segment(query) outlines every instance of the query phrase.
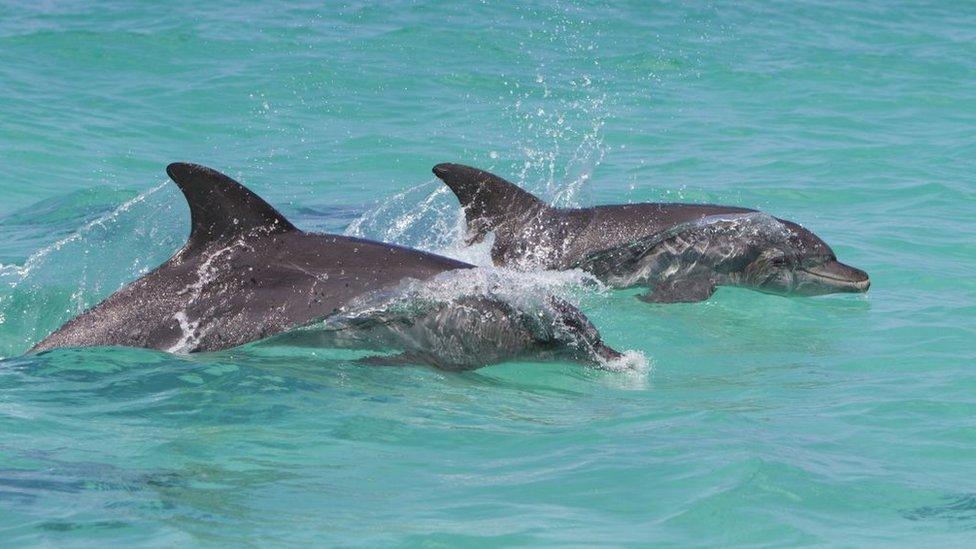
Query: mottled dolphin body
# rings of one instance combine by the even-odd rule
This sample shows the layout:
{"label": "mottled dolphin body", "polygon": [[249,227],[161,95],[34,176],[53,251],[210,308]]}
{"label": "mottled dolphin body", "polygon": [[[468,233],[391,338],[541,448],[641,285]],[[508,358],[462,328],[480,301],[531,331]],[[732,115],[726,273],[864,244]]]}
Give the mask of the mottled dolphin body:
{"label": "mottled dolphin body", "polygon": [[719,285],[739,286],[781,295],[817,295],[841,292],[866,292],[870,283],[866,272],[839,262],[830,247],[815,234],[795,223],[754,210],[727,206],[669,203],[647,203],[574,209],[554,208],[506,180],[479,169],[456,164],[438,164],[432,171],[457,195],[466,215],[469,244],[480,241],[490,232],[496,236],[490,253],[495,264],[524,268],[565,269],[582,268],[613,287],[647,286],[649,290],[641,299],[659,303],[699,301],[708,299]]}
{"label": "mottled dolphin body", "polygon": [[[279,335],[280,341],[401,350],[403,362],[422,362],[449,369],[467,369],[531,354],[569,355],[587,363],[621,356],[602,343],[596,330],[577,309],[552,297],[546,298],[553,326],[539,325],[539,314],[522,311],[510,304],[478,295],[411,308],[400,303],[397,310],[383,309],[384,295],[394,294],[406,281],[423,282],[470,269],[471,265],[436,255],[384,243],[328,234],[313,234],[299,230],[270,205],[230,177],[203,166],[175,162],[166,170],[185,196],[190,208],[192,230],[185,246],[161,266],[123,288],[46,337],[31,350],[42,351],[61,347],[130,346],[181,352],[216,351]],[[304,326],[316,325],[325,318],[323,331],[298,330],[290,341],[281,333]],[[358,303],[361,309],[349,312]]]}

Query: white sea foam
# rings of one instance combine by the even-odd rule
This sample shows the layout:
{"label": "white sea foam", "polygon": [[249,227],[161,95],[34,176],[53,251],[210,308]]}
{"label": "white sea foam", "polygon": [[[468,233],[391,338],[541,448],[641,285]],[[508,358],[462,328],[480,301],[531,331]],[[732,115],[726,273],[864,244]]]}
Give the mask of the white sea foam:
{"label": "white sea foam", "polygon": [[633,350],[628,350],[621,353],[623,356],[609,360],[601,360],[598,365],[599,368],[614,372],[630,372],[638,375],[647,373],[650,368],[650,364],[647,358],[642,352]]}

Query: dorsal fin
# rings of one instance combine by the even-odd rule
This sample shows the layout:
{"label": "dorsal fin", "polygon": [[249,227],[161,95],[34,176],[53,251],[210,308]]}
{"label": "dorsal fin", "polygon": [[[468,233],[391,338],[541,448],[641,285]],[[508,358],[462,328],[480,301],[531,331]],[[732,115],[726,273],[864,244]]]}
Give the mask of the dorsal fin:
{"label": "dorsal fin", "polygon": [[532,215],[548,208],[546,204],[533,195],[500,177],[479,169],[458,164],[444,163],[434,167],[432,172],[454,192],[465,212],[469,233],[469,242],[479,241],[488,231],[493,230],[507,221]]}
{"label": "dorsal fin", "polygon": [[185,163],[172,163],[167,168],[168,175],[178,186],[187,200],[191,215],[191,232],[186,249],[193,249],[214,241],[226,241],[260,228],[271,234],[297,230],[286,218],[261,198],[233,179],[215,170],[201,165]]}

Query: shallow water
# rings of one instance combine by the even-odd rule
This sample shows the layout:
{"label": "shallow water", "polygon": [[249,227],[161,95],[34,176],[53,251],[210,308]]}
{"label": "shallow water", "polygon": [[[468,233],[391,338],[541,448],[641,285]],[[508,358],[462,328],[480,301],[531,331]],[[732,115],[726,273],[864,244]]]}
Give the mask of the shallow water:
{"label": "shallow water", "polygon": [[[423,1],[322,10],[310,3],[215,4],[126,2],[0,5],[0,422],[0,539],[9,544],[311,543],[337,545],[499,543],[961,545],[976,539],[976,277],[976,145],[976,8],[962,3],[856,2],[693,4],[547,2],[531,7]],[[569,364],[506,364],[463,374],[355,365],[349,351],[253,348],[190,357],[138,350],[80,350],[21,357],[27,348],[67,319],[168,257],[186,238],[188,211],[162,168],[173,160],[204,162],[239,178],[304,228],[365,235],[479,260],[485,252],[457,249],[458,205],[429,171],[437,162],[456,161],[490,169],[561,205],[677,200],[752,206],[810,227],[834,247],[840,259],[871,273],[871,293],[795,300],[723,287],[706,303],[650,307],[628,291],[569,290],[614,347],[642,352],[649,364],[636,372],[606,372]]]}

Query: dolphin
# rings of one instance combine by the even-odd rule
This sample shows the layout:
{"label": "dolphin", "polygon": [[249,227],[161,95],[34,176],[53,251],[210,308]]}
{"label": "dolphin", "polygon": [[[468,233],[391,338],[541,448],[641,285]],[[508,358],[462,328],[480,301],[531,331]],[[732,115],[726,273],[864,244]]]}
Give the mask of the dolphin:
{"label": "dolphin", "polygon": [[[166,170],[189,204],[191,227],[186,245],[160,266],[68,322],[34,346],[30,353],[65,347],[112,346],[142,347],[175,352],[217,351],[258,340],[300,344],[309,342],[358,348],[400,350],[402,354],[389,357],[389,363],[421,363],[459,371],[524,356],[568,357],[591,364],[622,356],[602,343],[598,332],[580,311],[555,297],[544,295],[542,311],[527,310],[489,295],[463,295],[453,300],[429,300],[425,305],[412,307],[391,297],[423,283],[470,272],[472,265],[437,255],[385,243],[330,234],[315,234],[299,230],[263,199],[229,177],[205,166],[174,162]],[[376,363],[387,363],[384,357],[374,357]]]}
{"label": "dolphin", "polygon": [[490,251],[494,264],[526,269],[583,269],[614,288],[649,287],[648,292],[638,297],[652,303],[695,302],[708,299],[720,285],[738,286],[773,294],[810,296],[842,292],[867,292],[870,282],[866,272],[839,262],[830,247],[812,232],[795,223],[751,209],[728,206],[672,203],[646,203],[571,209],[554,208],[519,187],[489,172],[458,164],[445,163],[434,166],[433,171],[456,195],[465,212],[468,245],[482,241],[489,232],[496,237]]}

